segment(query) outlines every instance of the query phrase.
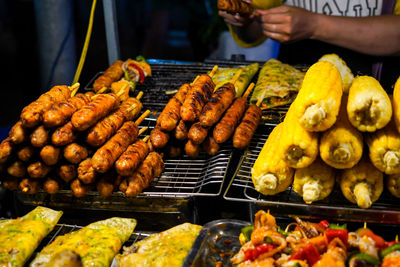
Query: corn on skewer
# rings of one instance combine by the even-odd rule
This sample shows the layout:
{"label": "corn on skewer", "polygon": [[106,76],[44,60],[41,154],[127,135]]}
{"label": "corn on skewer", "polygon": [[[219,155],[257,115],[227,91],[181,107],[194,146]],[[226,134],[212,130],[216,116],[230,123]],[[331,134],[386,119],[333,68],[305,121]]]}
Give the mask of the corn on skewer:
{"label": "corn on skewer", "polygon": [[396,127],[397,127],[398,132],[400,132],[400,77],[399,77],[396,82],[394,87],[393,94],[392,102],[393,106],[393,115]]}
{"label": "corn on skewer", "polygon": [[341,75],[343,84],[343,92],[348,93],[350,87],[354,78],[354,76],[350,69],[347,65],[345,61],[342,59],[336,54],[327,54],[322,56],[319,60],[320,61],[327,61],[335,65],[339,71]]}
{"label": "corn on skewer", "polygon": [[386,177],[386,186],[390,193],[394,196],[398,198],[400,198],[400,174],[393,174]]}

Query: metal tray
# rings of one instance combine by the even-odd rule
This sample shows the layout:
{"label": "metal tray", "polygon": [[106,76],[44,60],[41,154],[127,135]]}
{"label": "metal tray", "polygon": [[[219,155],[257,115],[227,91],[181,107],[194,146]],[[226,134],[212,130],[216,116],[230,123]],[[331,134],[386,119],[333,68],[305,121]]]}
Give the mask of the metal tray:
{"label": "metal tray", "polygon": [[217,263],[226,266],[233,266],[230,262],[230,258],[239,251],[241,246],[239,242],[239,236],[242,228],[250,223],[246,221],[222,219],[218,220],[212,221],[204,225],[196,239],[184,262],[183,266],[187,267],[190,266],[210,266],[214,267]]}
{"label": "metal tray", "polygon": [[385,189],[380,198],[368,209],[364,209],[358,208],[356,204],[351,203],[344,198],[337,183],[332,193],[325,199],[321,201],[315,202],[309,205],[304,203],[303,199],[294,192],[291,186],[285,191],[273,196],[266,196],[256,191],[251,179],[251,169],[261,150],[269,134],[275,125],[270,125],[260,125],[257,130],[248,148],[244,153],[232,178],[224,193],[224,199],[232,201],[241,201],[255,203],[257,209],[270,209],[275,215],[297,215],[306,218],[321,218],[351,221],[361,221],[385,223],[400,223],[400,205],[398,200],[394,197]]}

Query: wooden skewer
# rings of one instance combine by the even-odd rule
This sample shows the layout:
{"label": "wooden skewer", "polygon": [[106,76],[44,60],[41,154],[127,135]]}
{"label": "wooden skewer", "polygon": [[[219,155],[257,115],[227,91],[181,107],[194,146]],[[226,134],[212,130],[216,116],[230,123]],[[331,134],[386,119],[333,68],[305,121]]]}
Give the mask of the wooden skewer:
{"label": "wooden skewer", "polygon": [[398,235],[396,235],[395,240],[395,242],[398,242]]}
{"label": "wooden skewer", "polygon": [[258,108],[260,106],[263,100],[266,93],[266,90],[264,90],[262,94],[258,99],[256,105]]}
{"label": "wooden skewer", "polygon": [[145,142],[147,142],[149,140],[150,136],[148,135],[144,137],[143,140]]}
{"label": "wooden skewer", "polygon": [[148,127],[144,127],[140,129],[138,133],[138,137],[139,136],[143,133],[148,129]]}
{"label": "wooden skewer", "polygon": [[243,69],[239,69],[233,77],[231,81],[232,84],[235,84],[238,80],[243,71]]}
{"label": "wooden skewer", "polygon": [[108,88],[107,87],[103,87],[98,91],[97,90],[96,94],[101,94],[108,90]]}
{"label": "wooden skewer", "polygon": [[71,97],[72,97],[76,94],[79,89],[80,85],[79,83],[76,83],[70,87],[71,93]]}
{"label": "wooden skewer", "polygon": [[200,76],[201,75],[197,75],[193,81],[190,85],[193,85],[197,80]]}
{"label": "wooden skewer", "polygon": [[251,83],[246,90],[242,97],[245,99],[247,98],[252,91],[255,85],[254,83]]}
{"label": "wooden skewer", "polygon": [[145,118],[150,114],[150,110],[146,110],[135,122],[136,125],[140,125]]}
{"label": "wooden skewer", "polygon": [[215,65],[211,71],[209,75],[211,78],[213,77],[218,69],[218,65]]}
{"label": "wooden skewer", "polygon": [[140,91],[136,97],[136,99],[140,100],[141,99],[143,95],[143,91]]}
{"label": "wooden skewer", "polygon": [[367,227],[367,222],[364,222],[364,224],[363,228],[366,229]]}

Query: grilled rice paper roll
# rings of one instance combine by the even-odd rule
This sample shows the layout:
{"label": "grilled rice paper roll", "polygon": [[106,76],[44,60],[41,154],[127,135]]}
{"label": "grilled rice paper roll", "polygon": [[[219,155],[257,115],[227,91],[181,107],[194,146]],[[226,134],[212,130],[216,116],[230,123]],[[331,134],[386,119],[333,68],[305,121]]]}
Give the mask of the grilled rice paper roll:
{"label": "grilled rice paper roll", "polygon": [[196,238],[202,227],[198,225],[188,223],[184,223],[157,234],[155,234],[145,239],[134,244],[130,247],[126,249],[123,255],[120,254],[115,257],[116,266],[122,267],[129,266],[143,267],[146,266],[182,266],[182,265]]}
{"label": "grilled rice paper roll", "polygon": [[0,266],[24,266],[24,263],[29,259],[31,255],[45,236],[49,234],[53,229],[62,215],[62,211],[57,211],[47,208],[39,206],[24,216],[17,219],[4,220],[0,222]]}
{"label": "grilled rice paper roll", "polygon": [[71,250],[78,254],[82,260],[83,266],[110,266],[113,259],[123,245],[130,237],[136,225],[136,219],[114,217],[109,219],[95,222],[79,230],[59,236],[50,244],[45,247],[35,258],[30,265],[32,267],[47,266],[47,265],[55,255],[65,250]]}

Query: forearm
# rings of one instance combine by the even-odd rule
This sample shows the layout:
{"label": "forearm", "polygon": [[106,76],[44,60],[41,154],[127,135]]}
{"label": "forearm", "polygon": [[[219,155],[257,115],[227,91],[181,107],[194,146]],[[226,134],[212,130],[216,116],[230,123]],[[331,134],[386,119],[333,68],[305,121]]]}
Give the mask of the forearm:
{"label": "forearm", "polygon": [[316,28],[311,38],[347,48],[359,52],[372,55],[381,56],[400,55],[400,16],[389,15],[372,17],[358,18],[342,17],[336,16],[316,15]]}

